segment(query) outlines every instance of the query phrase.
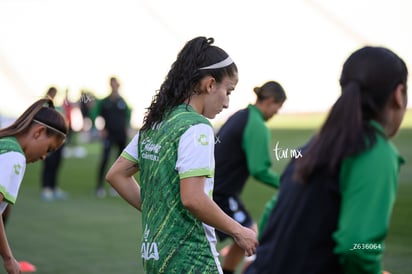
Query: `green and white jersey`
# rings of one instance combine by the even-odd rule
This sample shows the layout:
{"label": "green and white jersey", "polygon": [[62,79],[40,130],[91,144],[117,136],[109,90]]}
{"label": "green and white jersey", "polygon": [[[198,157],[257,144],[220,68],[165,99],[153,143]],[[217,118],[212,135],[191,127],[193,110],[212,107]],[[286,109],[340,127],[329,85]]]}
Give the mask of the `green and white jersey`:
{"label": "green and white jersey", "polygon": [[25,156],[20,145],[14,137],[5,137],[0,139],[0,165],[1,169],[0,178],[0,193],[4,196],[3,200],[0,204],[0,214],[4,211],[8,203],[9,204],[14,204],[17,198],[18,193],[24,174],[26,165],[26,161]]}
{"label": "green and white jersey", "polygon": [[140,180],[142,204],[142,214],[143,236],[141,247],[141,255],[146,273],[222,273],[216,249],[216,240],[214,228],[203,223],[194,217],[181,203],[180,190],[180,179],[201,176],[207,177],[204,188],[205,192],[212,200],[214,167],[214,132],[208,120],[196,112],[188,105],[180,105],[175,109],[158,125],[150,130],[144,131],[134,137],[122,154],[123,157],[138,163],[140,171]]}

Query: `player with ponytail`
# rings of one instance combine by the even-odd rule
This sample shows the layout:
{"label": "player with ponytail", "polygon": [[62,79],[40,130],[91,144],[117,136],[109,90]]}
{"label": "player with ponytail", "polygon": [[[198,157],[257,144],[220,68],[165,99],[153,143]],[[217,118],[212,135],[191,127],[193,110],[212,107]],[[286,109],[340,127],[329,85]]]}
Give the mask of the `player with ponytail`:
{"label": "player with ponytail", "polygon": [[398,173],[403,160],[390,140],[397,132],[404,116],[407,104],[407,67],[403,60],[388,48],[367,46],[353,52],[343,65],[340,81],[342,93],[331,109],[321,129],[302,150],[303,157],[290,161],[281,178],[278,199],[264,229],[256,256],[256,260],[246,270],[246,274],[261,273],[286,273],[290,274],[311,273],[367,273],[376,274],[382,272],[381,260],[384,248],[383,242],[386,237],[397,190]]}
{"label": "player with ponytail", "polygon": [[[105,177],[123,198],[142,213],[143,234],[140,249],[145,271],[150,274],[169,273],[222,273],[216,249],[215,228],[231,235],[248,256],[254,254],[257,244],[256,233],[250,229],[242,226],[227,215],[212,200],[214,169],[214,131],[208,119],[212,119],[220,112],[229,105],[229,96],[238,82],[238,73],[236,65],[226,52],[213,44],[213,38],[197,37],[186,43],[178,55],[164,81],[148,109],[141,129],[111,168]],[[132,176],[140,170],[139,185]]]}
{"label": "player with ponytail", "polygon": [[[65,140],[68,130],[68,126],[64,117],[55,109],[51,99],[46,98],[38,100],[34,103],[13,123],[9,126],[0,130],[0,166],[2,171],[0,175],[0,212],[3,213],[9,204],[15,204],[18,193],[25,171],[26,164],[45,159],[48,153],[52,152],[59,148]],[[20,273],[20,267],[13,255],[10,247],[8,243],[4,227],[3,218],[0,218],[0,254],[3,259],[3,263],[4,267],[8,273]]]}

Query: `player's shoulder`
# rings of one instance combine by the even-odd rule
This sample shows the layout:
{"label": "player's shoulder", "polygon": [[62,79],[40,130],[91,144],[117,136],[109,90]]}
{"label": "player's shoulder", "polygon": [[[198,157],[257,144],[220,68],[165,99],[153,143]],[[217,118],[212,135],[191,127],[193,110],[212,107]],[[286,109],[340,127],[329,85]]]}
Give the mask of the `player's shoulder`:
{"label": "player's shoulder", "polygon": [[223,125],[222,127],[227,127],[229,128],[236,127],[236,128],[242,125],[245,125],[249,118],[250,112],[249,108],[246,108],[239,110],[234,113],[230,116],[229,117]]}
{"label": "player's shoulder", "polygon": [[368,148],[364,151],[356,155],[350,157],[344,160],[343,163],[342,170],[346,172],[343,173],[364,174],[368,174],[369,177],[380,177],[384,174],[388,174],[397,173],[401,164],[402,164],[404,160],[399,154],[395,146],[385,137],[380,134],[376,134],[376,140],[373,145]]}
{"label": "player's shoulder", "polygon": [[6,153],[9,152],[13,152],[22,153],[23,155],[23,151],[20,145],[15,137],[13,137],[9,136],[11,137],[6,137],[0,138],[0,154]]}

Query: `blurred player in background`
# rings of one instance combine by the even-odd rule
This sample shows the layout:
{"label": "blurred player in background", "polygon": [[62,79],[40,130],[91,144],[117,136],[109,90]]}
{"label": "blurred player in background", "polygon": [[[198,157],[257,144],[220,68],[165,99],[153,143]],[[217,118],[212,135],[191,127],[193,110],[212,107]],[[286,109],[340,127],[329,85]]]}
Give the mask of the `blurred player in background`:
{"label": "blurred player in background", "polygon": [[[106,195],[106,191],[104,187],[104,178],[110,155],[112,148],[117,147],[118,155],[122,152],[126,145],[128,140],[128,133],[130,126],[131,110],[124,99],[120,94],[119,90],[120,84],[116,77],[110,77],[110,83],[111,91],[109,95],[101,100],[97,101],[92,111],[92,119],[93,121],[99,116],[104,119],[104,127],[101,131],[101,137],[103,144],[102,155],[97,174],[97,182],[95,191],[95,195],[100,198],[104,198]],[[116,196],[116,193],[111,189],[111,194]]]}
{"label": "blurred player in background", "polygon": [[[237,112],[229,118],[227,122],[221,127],[217,134],[217,138],[215,146],[216,167],[215,178],[215,184],[213,196],[214,200],[223,210],[227,214],[239,223],[256,231],[257,231],[257,226],[241,200],[242,191],[249,177],[252,176],[259,181],[274,188],[278,188],[279,176],[271,169],[270,140],[271,142],[270,132],[265,123],[277,113],[282,106],[286,99],[286,94],[282,86],[278,83],[274,81],[268,81],[260,87],[253,88],[257,98],[254,105],[250,104],[248,107]],[[223,273],[234,273],[239,264],[244,259],[244,252],[234,241],[231,246],[223,251]],[[217,230],[218,239],[222,241],[230,236]]]}
{"label": "blurred player in background", "polygon": [[[41,175],[41,200],[46,201],[63,200],[67,198],[68,194],[59,187],[59,181],[58,175],[61,168],[63,157],[63,151],[65,148],[66,142],[55,151],[49,154],[43,162],[43,167]],[[46,97],[54,100],[56,96],[57,92],[57,87],[52,86],[47,90]],[[68,118],[69,116],[65,114],[65,109],[61,107],[56,107],[57,110],[63,114],[66,119],[69,128],[67,133],[66,140],[70,134],[70,123]]]}

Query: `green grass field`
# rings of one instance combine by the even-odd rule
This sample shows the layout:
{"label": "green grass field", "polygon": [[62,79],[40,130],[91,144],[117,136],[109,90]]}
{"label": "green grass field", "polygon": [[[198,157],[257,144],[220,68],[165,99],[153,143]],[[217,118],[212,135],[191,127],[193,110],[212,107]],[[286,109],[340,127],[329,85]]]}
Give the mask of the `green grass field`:
{"label": "green grass field", "polygon": [[[43,202],[40,198],[40,173],[42,162],[28,165],[24,181],[16,204],[13,208],[6,228],[10,244],[17,259],[30,261],[37,266],[37,273],[46,274],[68,274],[79,273],[84,274],[143,273],[140,256],[140,237],[141,231],[140,214],[119,198],[111,197],[99,199],[92,196],[100,150],[100,143],[85,144],[89,155],[85,158],[68,158],[64,160],[59,176],[60,186],[71,194],[67,201]],[[408,161],[401,171],[398,195],[393,214],[387,239],[384,260],[385,269],[392,271],[392,274],[405,274],[412,273],[412,198],[412,145],[412,128],[404,128],[393,141]],[[304,143],[314,132],[313,127],[289,128],[278,127],[272,130],[273,145],[277,142],[283,148],[295,148]],[[254,218],[258,219],[266,201],[274,194],[274,190],[252,180],[248,183],[243,197]],[[281,172],[286,164],[286,160],[277,161],[274,157],[274,171]],[[5,273],[1,267],[0,273]],[[219,243],[220,247],[226,243]]]}

